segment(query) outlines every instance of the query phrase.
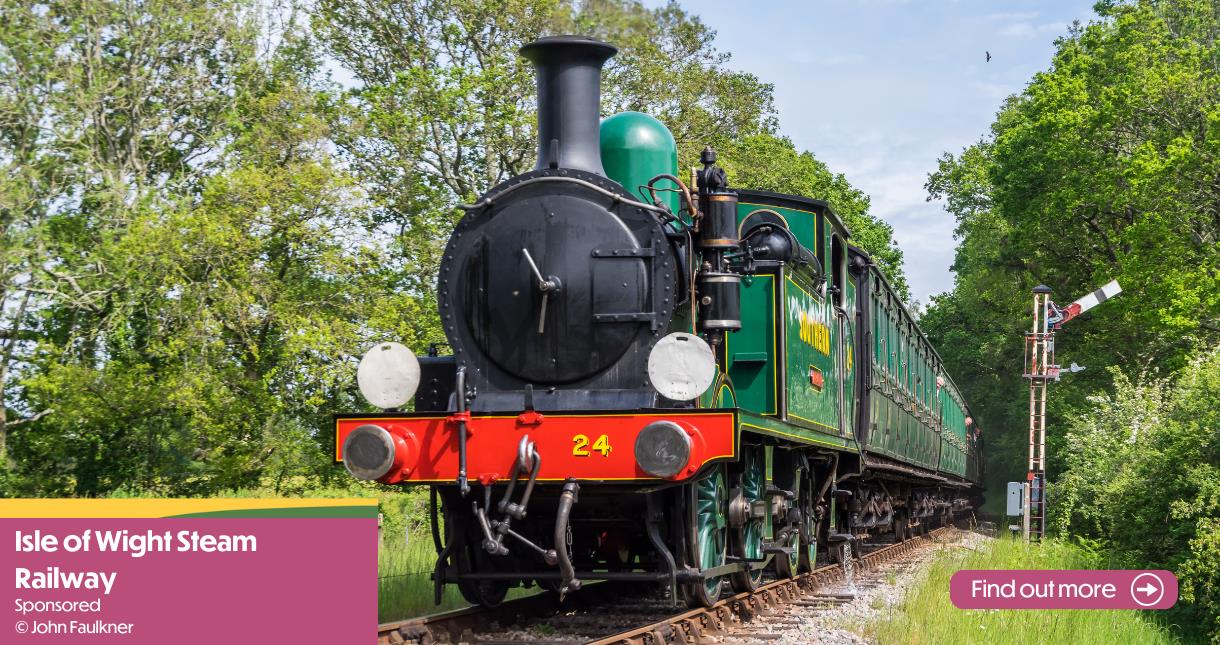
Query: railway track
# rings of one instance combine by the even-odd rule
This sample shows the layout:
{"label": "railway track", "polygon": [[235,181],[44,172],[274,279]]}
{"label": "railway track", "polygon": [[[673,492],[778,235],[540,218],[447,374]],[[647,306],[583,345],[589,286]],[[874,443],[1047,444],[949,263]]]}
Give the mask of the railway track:
{"label": "railway track", "polygon": [[[501,645],[591,643],[598,645],[663,645],[698,642],[714,635],[729,641],[761,640],[762,635],[751,632],[748,623],[763,614],[771,615],[786,606],[794,612],[815,612],[850,602],[854,594],[829,591],[831,585],[844,582],[849,569],[837,564],[824,566],[792,579],[771,581],[752,591],[725,597],[711,607],[674,612],[667,599],[648,595],[635,585],[608,583],[591,585],[560,606],[552,595],[542,594],[509,601],[494,609],[471,608],[379,625],[378,645],[449,643],[467,642],[482,645]],[[959,531],[954,527],[944,527],[902,542],[883,546],[852,560],[852,573],[863,578],[876,569],[926,547]],[[780,626],[799,623],[794,617],[777,618]],[[781,636],[772,630],[765,636],[773,639]]]}

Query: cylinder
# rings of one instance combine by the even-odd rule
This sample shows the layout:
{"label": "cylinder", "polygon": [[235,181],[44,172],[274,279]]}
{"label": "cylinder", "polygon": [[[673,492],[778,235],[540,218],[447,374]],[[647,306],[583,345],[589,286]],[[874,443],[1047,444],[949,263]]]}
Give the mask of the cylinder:
{"label": "cylinder", "polygon": [[543,38],[521,47],[520,54],[534,64],[537,77],[538,128],[539,148],[536,170],[548,168],[565,168],[581,170],[605,176],[599,149],[600,85],[602,65],[617,52],[616,48],[606,43],[579,36],[556,36]]}
{"label": "cylinder", "polygon": [[[664,174],[677,175],[677,148],[673,135],[659,120],[639,112],[622,112],[602,120],[600,131],[600,144],[601,160],[608,177],[619,183],[635,198],[649,200],[648,192],[641,188],[655,177]],[[668,190],[658,191],[657,196],[672,212],[677,213],[679,209],[678,193]],[[677,187],[672,181],[661,180],[655,185],[660,189],[673,189]]]}
{"label": "cylinder", "polygon": [[705,271],[699,274],[698,284],[699,302],[699,326],[703,331],[720,330],[737,330],[741,328],[739,275],[733,273]]}
{"label": "cylinder", "polygon": [[702,249],[735,249],[739,243],[736,220],[738,201],[737,193],[730,191],[724,192],[711,192],[706,195],[706,210],[700,230],[699,244]]}

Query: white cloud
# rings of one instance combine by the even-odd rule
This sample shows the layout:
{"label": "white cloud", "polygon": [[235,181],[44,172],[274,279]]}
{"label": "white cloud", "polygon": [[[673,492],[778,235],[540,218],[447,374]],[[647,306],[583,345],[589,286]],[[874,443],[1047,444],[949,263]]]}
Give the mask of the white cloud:
{"label": "white cloud", "polygon": [[833,51],[813,53],[807,50],[794,50],[786,56],[790,62],[800,65],[811,65],[819,67],[835,67],[853,65],[865,62],[865,58],[859,55],[842,53]]}
{"label": "white cloud", "polygon": [[998,32],[1001,36],[1022,38],[1034,35],[1035,31],[1032,25],[1027,22],[1017,22],[1008,25]]}

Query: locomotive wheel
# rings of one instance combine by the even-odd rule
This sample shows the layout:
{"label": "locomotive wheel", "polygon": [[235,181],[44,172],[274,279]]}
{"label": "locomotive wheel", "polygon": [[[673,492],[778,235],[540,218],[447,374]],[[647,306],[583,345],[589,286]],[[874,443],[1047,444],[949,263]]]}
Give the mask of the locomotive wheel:
{"label": "locomotive wheel", "polygon": [[[765,456],[763,448],[755,446],[743,448],[742,463],[742,470],[737,477],[737,483],[746,504],[751,505],[756,501],[762,500],[765,489]],[[761,518],[747,517],[744,525],[734,531],[732,550],[733,555],[752,564],[763,558],[763,541],[769,514]],[[733,591],[742,592],[752,591],[760,584],[762,576],[762,568],[733,573],[731,577]]]}
{"label": "locomotive wheel", "polygon": [[805,494],[801,487],[805,484],[804,477],[798,472],[797,476],[794,481],[793,491],[796,496],[791,502],[794,508],[800,510],[800,519],[796,522],[785,526],[776,534],[776,542],[782,546],[793,550],[791,554],[779,554],[774,557],[774,569],[777,577],[781,579],[788,578],[794,578],[800,573],[802,533],[805,515]]}
{"label": "locomotive wheel", "polygon": [[793,554],[779,554],[774,557],[774,571],[779,579],[794,578],[798,575],[801,555],[800,550],[800,526],[792,526],[782,529],[777,540],[782,546],[793,549]]}
{"label": "locomotive wheel", "polygon": [[805,573],[813,571],[816,566],[817,543],[816,536],[816,529],[817,523],[811,508],[802,513],[802,523],[800,537],[799,572]]}
{"label": "locomotive wheel", "polygon": [[[693,549],[693,558],[700,569],[705,570],[725,565],[728,532],[726,515],[727,497],[727,486],[723,468],[717,468],[713,473],[693,484],[695,488],[695,505],[693,510],[696,542]],[[723,585],[723,575],[690,584],[687,593],[688,601],[694,606],[711,606],[719,599]]]}

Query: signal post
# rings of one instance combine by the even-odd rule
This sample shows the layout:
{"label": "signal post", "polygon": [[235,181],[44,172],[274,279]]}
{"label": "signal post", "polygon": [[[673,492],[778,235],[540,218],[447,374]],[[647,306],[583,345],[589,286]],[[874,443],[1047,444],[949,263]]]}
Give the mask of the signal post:
{"label": "signal post", "polygon": [[[1029,425],[1027,479],[1024,485],[1023,506],[1023,534],[1026,541],[1041,540],[1046,533],[1046,404],[1049,381],[1059,381],[1061,367],[1055,363],[1054,333],[1062,325],[1082,313],[1121,293],[1121,288],[1117,281],[1111,281],[1102,287],[1078,299],[1061,310],[1050,298],[1051,289],[1043,284],[1033,288],[1032,329],[1026,335],[1023,375],[1029,382]],[[1069,371],[1076,372],[1084,369],[1073,364]]]}

